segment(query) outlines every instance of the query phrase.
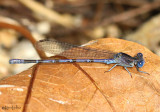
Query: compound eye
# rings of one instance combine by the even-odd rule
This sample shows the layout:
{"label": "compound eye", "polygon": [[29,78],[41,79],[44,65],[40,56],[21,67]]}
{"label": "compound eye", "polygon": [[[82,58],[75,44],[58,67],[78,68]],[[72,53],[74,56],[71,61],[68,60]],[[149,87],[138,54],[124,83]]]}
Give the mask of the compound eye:
{"label": "compound eye", "polygon": [[139,68],[143,67],[143,66],[145,62],[143,61],[139,61],[137,64],[137,65]]}
{"label": "compound eye", "polygon": [[142,53],[138,53],[137,56],[139,57],[143,57],[143,54]]}

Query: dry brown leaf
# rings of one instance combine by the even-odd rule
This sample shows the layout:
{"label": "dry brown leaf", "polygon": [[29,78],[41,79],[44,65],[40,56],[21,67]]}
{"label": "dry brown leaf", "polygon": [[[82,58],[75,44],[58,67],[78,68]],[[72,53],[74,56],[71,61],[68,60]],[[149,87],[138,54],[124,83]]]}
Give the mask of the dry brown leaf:
{"label": "dry brown leaf", "polygon": [[[97,87],[95,86],[94,82],[87,77],[85,73],[72,64],[40,64],[34,72],[35,78],[33,82],[33,87],[30,92],[30,96],[27,104],[25,103],[27,94],[28,87],[30,83],[31,75],[33,71],[33,68],[27,70],[21,73],[11,77],[6,78],[0,82],[0,112],[6,112],[5,107],[18,106],[13,110],[16,112],[21,112],[25,104],[25,111],[30,112],[95,112],[114,112],[112,111],[121,112],[143,112],[145,111],[156,112],[160,111],[160,58],[156,55],[143,46],[136,43],[124,40],[112,38],[106,39],[99,39],[97,43],[94,43],[91,47],[102,49],[106,49],[115,52],[124,52],[132,56],[139,52],[143,53],[146,61],[145,65],[140,70],[150,73],[150,75],[144,74],[137,71],[135,67],[129,69],[133,77],[132,79],[124,68],[119,66],[113,69],[111,72],[103,73],[114,65],[107,65],[99,63],[78,63],[82,69],[88,73],[96,83]],[[12,111],[9,107],[8,111]]]}

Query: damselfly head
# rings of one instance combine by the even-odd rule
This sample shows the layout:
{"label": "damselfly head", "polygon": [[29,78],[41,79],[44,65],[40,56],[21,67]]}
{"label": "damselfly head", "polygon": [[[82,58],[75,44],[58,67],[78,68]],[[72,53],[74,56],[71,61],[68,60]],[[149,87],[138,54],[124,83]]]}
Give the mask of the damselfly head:
{"label": "damselfly head", "polygon": [[143,54],[142,53],[138,53],[136,57],[137,59],[137,64],[136,64],[138,68],[139,66],[139,68],[143,67],[144,63],[145,65],[145,62],[143,58]]}

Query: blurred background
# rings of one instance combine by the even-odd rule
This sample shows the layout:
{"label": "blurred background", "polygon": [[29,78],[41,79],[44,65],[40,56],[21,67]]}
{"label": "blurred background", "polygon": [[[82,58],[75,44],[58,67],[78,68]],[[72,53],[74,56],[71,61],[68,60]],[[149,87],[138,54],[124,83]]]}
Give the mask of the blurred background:
{"label": "blurred background", "polygon": [[[0,0],[0,79],[20,72],[33,65],[29,64],[15,65],[10,65],[7,61],[12,58],[37,59],[40,59],[36,51],[32,45],[34,40],[38,41],[44,39],[53,39],[79,45],[84,44],[91,40],[110,37],[119,38],[136,42],[145,46],[158,55],[160,55],[160,0]],[[32,37],[29,37],[29,34],[23,31],[27,29],[31,33]]]}

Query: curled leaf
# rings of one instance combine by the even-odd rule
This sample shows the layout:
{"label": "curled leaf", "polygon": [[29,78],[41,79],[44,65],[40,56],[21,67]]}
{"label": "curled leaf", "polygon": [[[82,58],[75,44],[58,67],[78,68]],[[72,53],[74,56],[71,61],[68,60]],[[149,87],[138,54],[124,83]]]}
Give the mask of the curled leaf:
{"label": "curled leaf", "polygon": [[[136,43],[119,39],[110,38],[106,39],[100,39],[95,43],[89,46],[89,47],[98,49],[103,50],[107,50],[115,52],[123,52],[133,56],[140,52],[143,53],[145,60],[145,64],[140,70],[148,72],[150,75],[141,73],[137,71],[135,67],[127,69],[132,73],[133,78],[130,77],[128,73],[123,67],[119,66],[115,68],[109,72],[103,73],[109,69],[114,65],[108,65],[100,63],[85,63],[49,64],[42,64],[36,65],[29,69],[21,73],[5,79],[0,82],[0,111],[6,111],[7,107],[14,106],[16,112],[26,111],[49,112],[83,112],[81,111],[90,112],[111,112],[115,111],[119,112],[126,111],[124,112],[135,111],[141,112],[148,111],[160,111],[160,58],[154,54],[146,48]],[[7,109],[11,111],[11,107]]]}

